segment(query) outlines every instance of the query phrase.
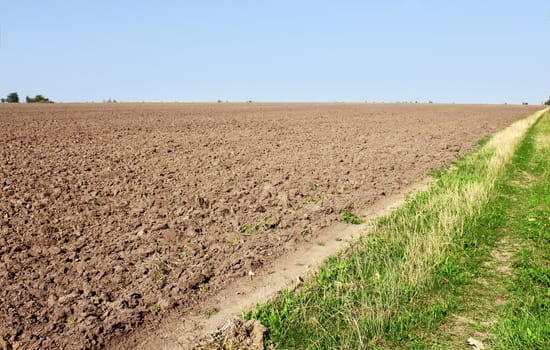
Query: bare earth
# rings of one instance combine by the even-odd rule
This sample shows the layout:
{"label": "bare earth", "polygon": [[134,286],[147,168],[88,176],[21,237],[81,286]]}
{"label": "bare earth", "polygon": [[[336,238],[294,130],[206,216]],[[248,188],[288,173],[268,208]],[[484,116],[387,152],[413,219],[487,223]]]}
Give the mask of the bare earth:
{"label": "bare earth", "polygon": [[240,278],[245,278],[338,220],[343,209],[358,211],[418,180],[431,169],[441,166],[473,147],[478,140],[541,108],[538,106],[311,104],[98,104],[57,105],[0,105],[0,347],[57,348],[97,348],[118,343],[131,332],[159,324],[165,316],[184,315],[190,308]]}

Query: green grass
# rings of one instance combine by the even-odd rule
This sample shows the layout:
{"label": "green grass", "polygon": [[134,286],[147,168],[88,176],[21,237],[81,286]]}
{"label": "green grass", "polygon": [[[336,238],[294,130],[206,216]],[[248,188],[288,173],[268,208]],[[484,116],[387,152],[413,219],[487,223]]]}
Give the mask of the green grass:
{"label": "green grass", "polygon": [[[278,348],[320,349],[337,348],[428,348],[431,336],[450,315],[461,308],[460,296],[464,287],[474,282],[481,274],[483,261],[487,259],[494,244],[502,235],[500,229],[505,221],[506,213],[495,194],[500,180],[527,130],[538,117],[532,116],[500,133],[481,146],[479,150],[457,161],[451,170],[440,172],[437,181],[428,190],[408,199],[405,205],[375,223],[373,232],[364,236],[338,255],[328,259],[316,274],[295,291],[282,291],[275,299],[257,307],[248,317],[258,319],[268,328],[268,338]],[[539,272],[534,275],[544,278],[544,273]]]}
{"label": "green grass", "polygon": [[217,307],[211,307],[205,310],[205,315],[208,317],[210,317],[214,315],[219,312],[219,308]]}
{"label": "green grass", "polygon": [[362,216],[358,216],[348,210],[347,210],[342,213],[342,216],[340,220],[340,221],[344,223],[357,225],[361,224],[365,222],[365,218]]}
{"label": "green grass", "polygon": [[421,344],[422,348],[462,348],[467,338],[475,334],[478,340],[495,349],[550,349],[550,322],[548,264],[550,260],[549,230],[550,216],[550,175],[548,167],[550,160],[549,145],[544,150],[544,135],[550,136],[550,115],[546,114],[526,135],[506,169],[496,182],[490,200],[478,220],[479,224],[472,229],[478,235],[491,235],[495,237],[494,244],[487,244],[486,249],[491,251],[491,255],[482,254],[483,264],[478,266],[475,280],[471,283],[460,286],[457,297],[460,301],[452,317],[448,318],[431,334],[427,335]]}
{"label": "green grass", "polygon": [[528,134],[524,143],[519,148],[507,178],[500,189],[503,203],[508,203],[506,225],[507,233],[524,243],[515,255],[513,264],[514,277],[505,284],[509,293],[507,303],[498,310],[498,320],[491,330],[492,336],[489,343],[495,348],[534,349],[550,349],[550,149],[549,145],[544,145],[543,137],[550,137],[550,115],[547,113]]}

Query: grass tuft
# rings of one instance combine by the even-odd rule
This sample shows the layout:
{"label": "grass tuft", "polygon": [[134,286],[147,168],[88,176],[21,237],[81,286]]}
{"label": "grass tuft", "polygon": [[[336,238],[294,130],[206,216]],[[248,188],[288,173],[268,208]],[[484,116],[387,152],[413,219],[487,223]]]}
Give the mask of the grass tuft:
{"label": "grass tuft", "polygon": [[340,220],[340,221],[344,223],[357,225],[361,224],[365,222],[365,218],[362,216],[358,216],[348,210],[344,211]]}

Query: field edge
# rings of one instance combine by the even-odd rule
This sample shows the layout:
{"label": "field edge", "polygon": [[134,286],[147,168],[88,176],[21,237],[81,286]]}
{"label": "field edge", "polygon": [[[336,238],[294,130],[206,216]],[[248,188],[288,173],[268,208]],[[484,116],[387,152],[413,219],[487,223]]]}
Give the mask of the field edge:
{"label": "field edge", "polygon": [[[467,227],[477,224],[476,219],[488,202],[493,186],[510,160],[525,134],[546,110],[542,110],[514,124],[493,136],[487,143],[474,152],[457,161],[451,170],[442,172],[436,183],[426,191],[408,200],[404,206],[378,221],[371,235],[364,236],[347,250],[327,260],[314,279],[308,280],[299,289],[282,291],[275,299],[257,307],[247,318],[260,320],[267,328],[268,339],[281,347],[391,347],[411,337],[410,327],[421,324],[431,330],[456,307],[452,297],[459,285],[471,282],[472,278],[468,270],[460,267],[465,252],[480,260],[475,246],[482,244],[477,237],[467,237]],[[364,262],[376,254],[384,258],[372,260],[365,266]],[[422,297],[431,296],[436,302],[427,303]],[[374,305],[370,310],[366,305]],[[345,339],[352,342],[341,343]]]}

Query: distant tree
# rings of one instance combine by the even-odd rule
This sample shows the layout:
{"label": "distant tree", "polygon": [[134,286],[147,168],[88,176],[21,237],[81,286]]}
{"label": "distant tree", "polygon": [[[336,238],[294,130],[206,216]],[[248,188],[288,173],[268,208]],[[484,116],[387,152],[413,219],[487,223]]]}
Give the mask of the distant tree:
{"label": "distant tree", "polygon": [[544,104],[546,105],[550,105],[550,97]]}
{"label": "distant tree", "polygon": [[33,98],[30,98],[28,95],[26,98],[26,102],[29,103],[49,103],[53,102],[51,101],[47,98],[41,95],[37,95]]}
{"label": "distant tree", "polygon": [[13,93],[8,94],[6,100],[5,98],[5,102],[10,103],[19,103],[19,97],[17,93],[15,92],[11,92]]}
{"label": "distant tree", "polygon": [[522,105],[528,105],[528,102],[522,102]]}
{"label": "distant tree", "polygon": [[6,103],[6,99],[5,98],[1,98],[0,101],[2,103]]}

